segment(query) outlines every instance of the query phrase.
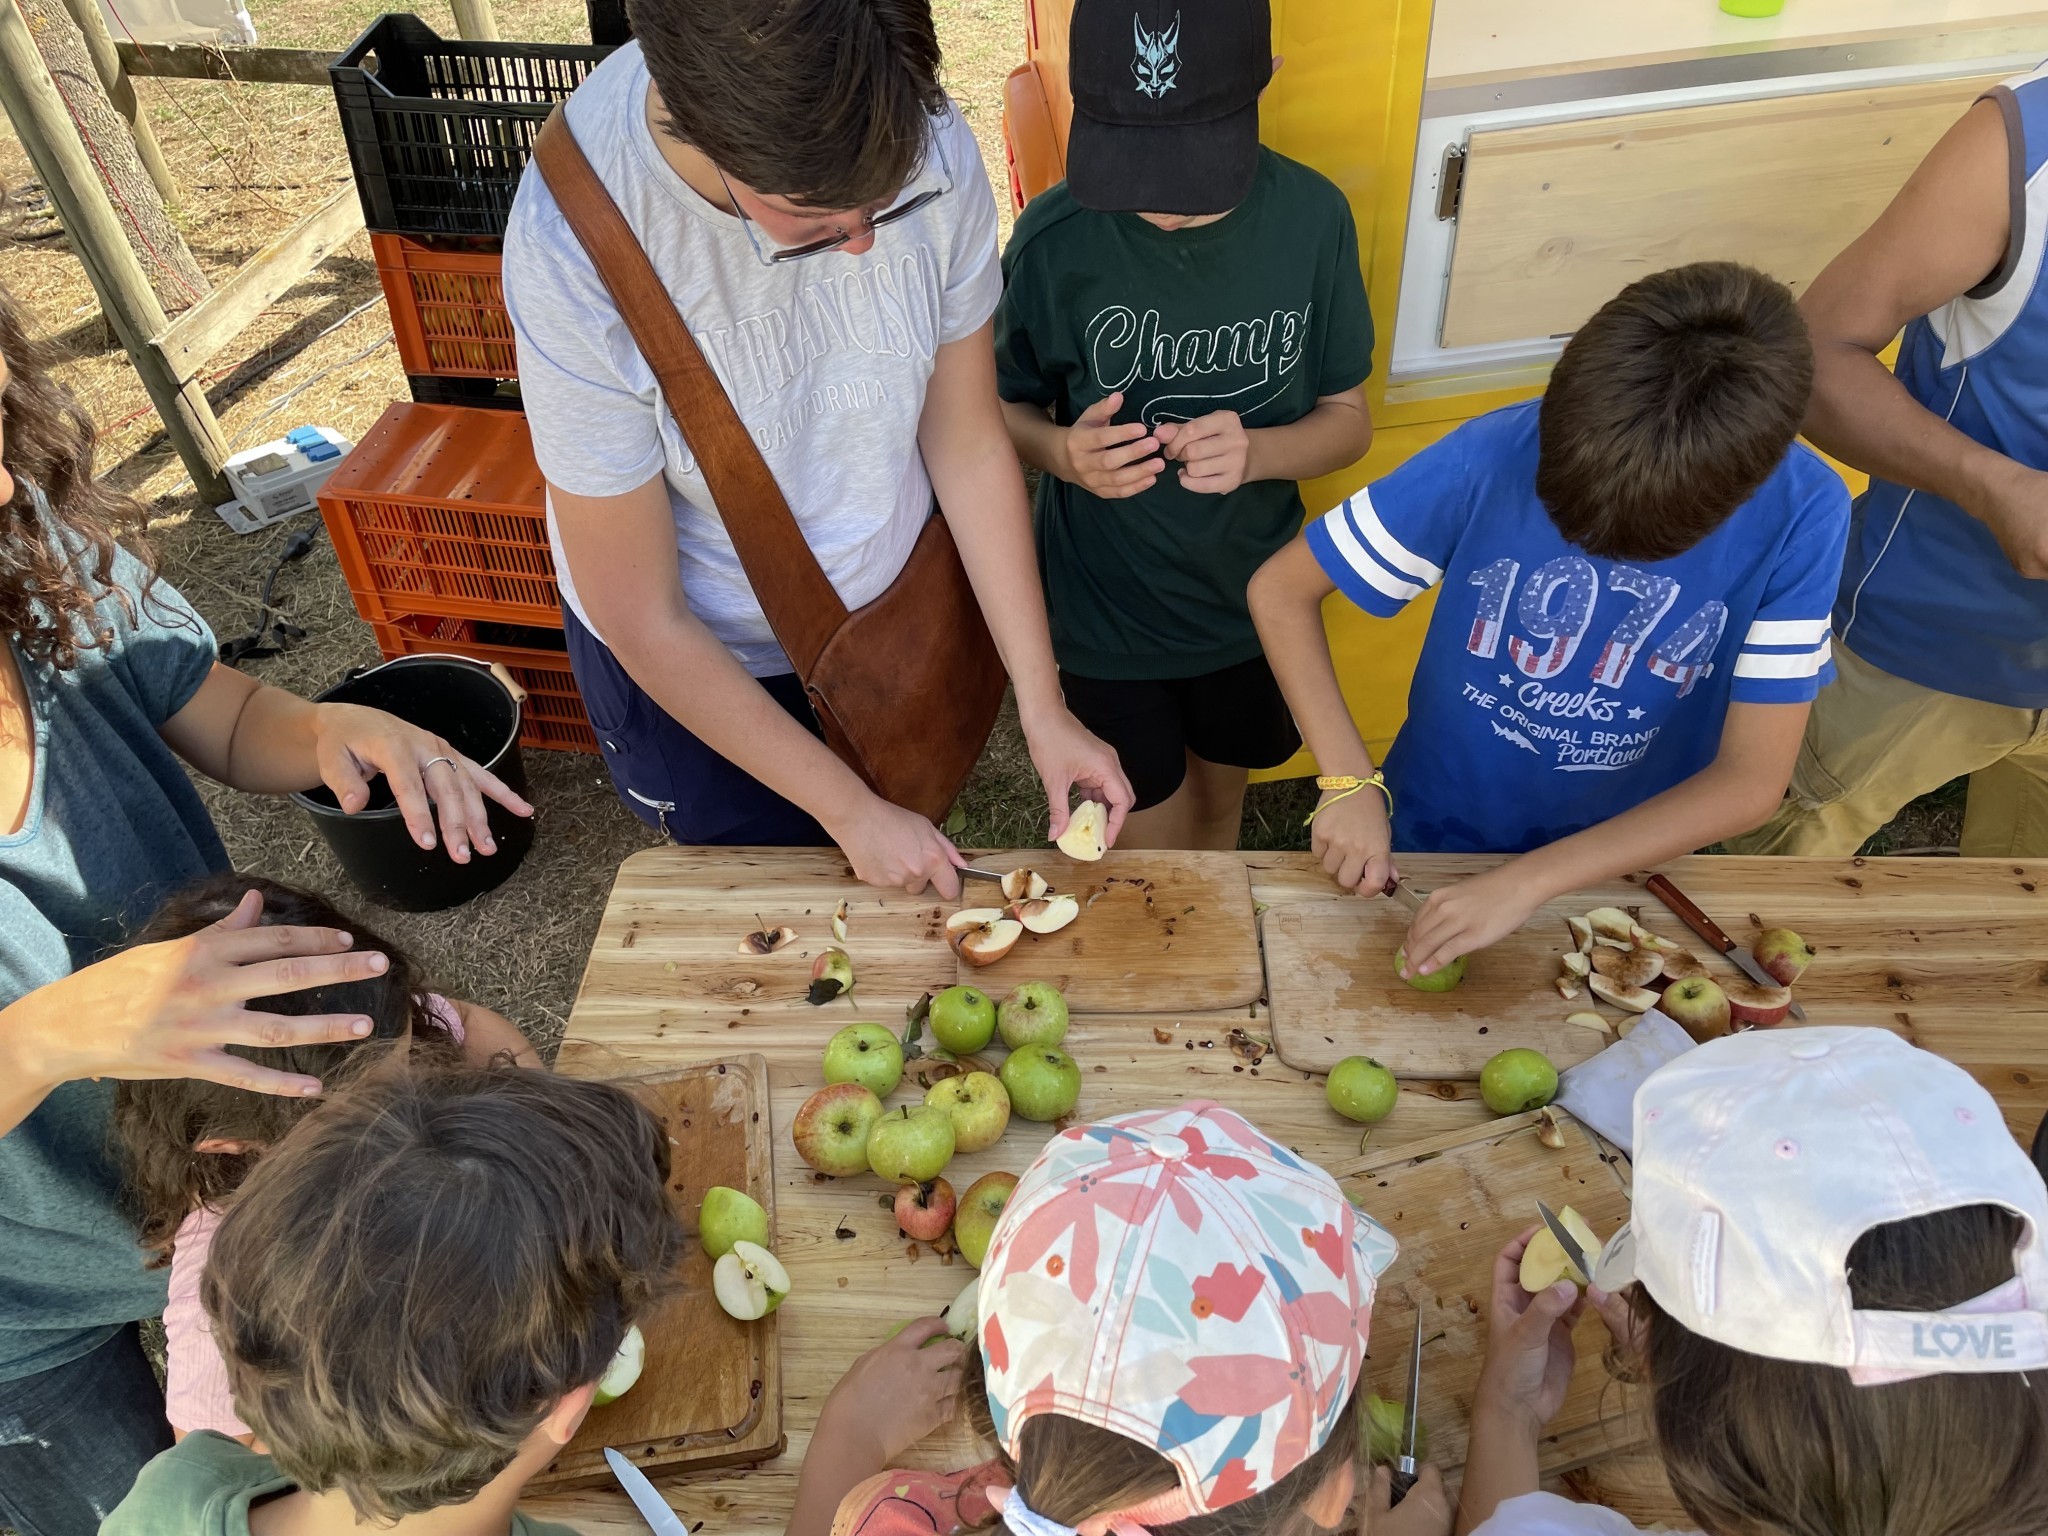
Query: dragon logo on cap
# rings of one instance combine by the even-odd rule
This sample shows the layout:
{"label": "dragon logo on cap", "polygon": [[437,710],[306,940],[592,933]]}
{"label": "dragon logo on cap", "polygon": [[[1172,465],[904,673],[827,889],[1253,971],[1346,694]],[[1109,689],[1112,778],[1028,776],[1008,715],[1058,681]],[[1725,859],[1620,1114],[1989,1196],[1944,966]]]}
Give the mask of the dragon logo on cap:
{"label": "dragon logo on cap", "polygon": [[1148,32],[1134,11],[1133,22],[1136,52],[1132,64],[1138,92],[1156,100],[1176,86],[1181,64],[1178,49],[1181,18],[1177,12],[1171,25],[1156,32]]}

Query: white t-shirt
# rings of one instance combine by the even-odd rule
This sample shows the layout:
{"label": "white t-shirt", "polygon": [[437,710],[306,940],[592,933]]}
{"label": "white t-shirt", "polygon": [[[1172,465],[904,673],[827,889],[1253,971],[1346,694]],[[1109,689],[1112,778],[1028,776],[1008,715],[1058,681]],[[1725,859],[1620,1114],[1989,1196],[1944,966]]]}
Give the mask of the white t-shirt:
{"label": "white t-shirt", "polygon": [[[899,573],[932,506],[932,488],[917,446],[917,429],[937,348],[972,334],[991,318],[1001,294],[996,208],[975,139],[956,106],[934,122],[934,151],[905,195],[941,184],[951,189],[906,219],[884,226],[865,255],[828,253],[770,267],[754,251],[774,249],[765,236],[702,199],[663,159],[645,119],[649,77],[637,44],[627,44],[598,66],[568,102],[567,119],[590,162],[639,239],[761,451],[827,576],[850,609],[874,600]],[[756,677],[791,670],[759,608],[691,455],[617,309],[534,166],[523,180],[504,237],[503,290],[518,342],[520,384],[540,469],[551,484],[581,496],[618,496],[663,473],[674,514],[680,578],[690,608]],[[589,624],[550,517],[557,572],[568,607]]]}
{"label": "white t-shirt", "polygon": [[1547,1492],[1535,1492],[1501,1502],[1492,1516],[1473,1531],[1470,1536],[1636,1536],[1638,1528],[1614,1510],[1600,1505],[1572,1501]]}

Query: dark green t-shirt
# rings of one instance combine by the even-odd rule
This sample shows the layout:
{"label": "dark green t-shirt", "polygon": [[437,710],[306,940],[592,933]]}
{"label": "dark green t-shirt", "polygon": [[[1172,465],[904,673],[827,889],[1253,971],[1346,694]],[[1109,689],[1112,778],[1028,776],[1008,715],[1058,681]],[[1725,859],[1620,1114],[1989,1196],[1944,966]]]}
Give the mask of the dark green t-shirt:
{"label": "dark green t-shirt", "polygon": [[[1081,209],[1061,183],[1032,200],[1019,220],[1004,256],[1005,295],[995,323],[1000,391],[1005,400],[1047,406],[1063,427],[1110,393],[1125,393],[1118,421],[1186,421],[1224,409],[1237,412],[1247,429],[1285,425],[1310,413],[1318,398],[1354,389],[1371,373],[1373,337],[1351,211],[1338,189],[1323,175],[1266,149],[1247,200],[1214,224],[1168,233],[1133,215]],[[1170,463],[1151,488],[1137,497],[1106,501],[1048,474],[1041,479],[1034,522],[1056,656],[1064,669],[1110,680],[1192,677],[1243,662],[1261,653],[1246,603],[1246,586],[1259,565],[1296,533],[1304,512],[1295,481],[1252,481],[1225,497],[1185,490]]]}

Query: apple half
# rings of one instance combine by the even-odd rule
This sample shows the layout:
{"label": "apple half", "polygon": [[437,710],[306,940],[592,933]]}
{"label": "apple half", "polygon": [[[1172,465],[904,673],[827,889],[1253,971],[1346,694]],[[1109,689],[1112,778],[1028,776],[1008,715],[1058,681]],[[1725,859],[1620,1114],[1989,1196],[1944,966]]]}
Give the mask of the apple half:
{"label": "apple half", "polygon": [[600,1407],[615,1401],[633,1387],[641,1376],[644,1367],[645,1339],[637,1324],[628,1329],[610,1364],[598,1382],[591,1400],[593,1406]]}
{"label": "apple half", "polygon": [[1025,931],[1023,924],[1000,909],[965,909],[954,913],[946,919],[946,932],[949,943],[963,960],[975,967],[991,965],[1005,957],[1015,946]]}
{"label": "apple half", "polygon": [[786,1270],[773,1254],[756,1244],[741,1240],[713,1266],[713,1293],[723,1310],[739,1321],[753,1321],[773,1312],[790,1290],[790,1280]]}

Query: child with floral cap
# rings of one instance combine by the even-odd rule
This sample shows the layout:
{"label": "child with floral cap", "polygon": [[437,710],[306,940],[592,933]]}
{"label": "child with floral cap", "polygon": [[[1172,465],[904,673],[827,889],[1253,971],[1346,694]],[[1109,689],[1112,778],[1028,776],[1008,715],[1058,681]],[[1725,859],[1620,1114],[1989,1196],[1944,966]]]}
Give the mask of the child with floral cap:
{"label": "child with floral cap", "polygon": [[[976,1429],[999,1449],[991,1464],[948,1476],[891,1471],[858,1487],[841,1506],[833,1536],[941,1536],[998,1518],[1011,1536],[1305,1536],[1347,1528],[1356,1490],[1358,1392],[1376,1281],[1397,1253],[1393,1237],[1346,1201],[1334,1180],[1217,1103],[1193,1101],[1068,1130],[1049,1142],[1015,1188],[985,1260],[979,1291],[979,1351],[970,1355],[963,1393]],[[1437,1470],[1430,1467],[1391,1513],[1386,1471],[1379,1472],[1369,1502],[1373,1536],[1446,1536],[1451,1517]]]}
{"label": "child with floral cap", "polygon": [[[1649,1386],[1655,1445],[1678,1501],[1707,1536],[2037,1536],[2048,1529],[2048,1190],[1988,1093],[1963,1070],[1880,1029],[1841,1027],[1746,1031],[1689,1051],[1646,1078],[1634,1099],[1633,1214],[1596,1262],[1589,1299],[1614,1333],[1624,1365]],[[1616,1512],[1538,1492],[1538,1441],[1567,1391],[1575,1355],[1568,1336],[1582,1304],[1568,1281],[1530,1297],[1515,1276],[1531,1230],[1508,1246],[1496,1264],[1488,1351],[1473,1411],[1458,1530],[1476,1536],[1630,1536],[1634,1528]]]}

